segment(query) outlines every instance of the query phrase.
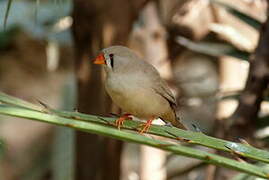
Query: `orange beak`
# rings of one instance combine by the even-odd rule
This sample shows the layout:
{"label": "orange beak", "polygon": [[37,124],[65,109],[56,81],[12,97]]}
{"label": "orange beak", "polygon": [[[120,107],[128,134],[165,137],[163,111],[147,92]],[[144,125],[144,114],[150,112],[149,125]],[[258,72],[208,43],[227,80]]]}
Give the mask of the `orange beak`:
{"label": "orange beak", "polygon": [[104,54],[102,53],[100,54],[95,58],[93,63],[96,64],[106,64]]}

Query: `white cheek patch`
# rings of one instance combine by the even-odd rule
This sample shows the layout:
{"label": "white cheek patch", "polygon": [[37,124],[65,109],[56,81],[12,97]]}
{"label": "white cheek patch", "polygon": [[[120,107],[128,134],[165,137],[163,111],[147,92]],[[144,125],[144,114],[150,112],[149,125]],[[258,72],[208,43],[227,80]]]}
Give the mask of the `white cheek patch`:
{"label": "white cheek patch", "polygon": [[111,68],[111,64],[109,55],[105,54],[104,54],[106,65],[107,67]]}
{"label": "white cheek patch", "polygon": [[107,67],[108,67],[112,69],[113,69],[113,65],[114,61],[113,63],[114,59],[113,61],[113,54],[112,57],[110,53],[110,55],[105,54],[105,58]]}
{"label": "white cheek patch", "polygon": [[108,58],[106,61],[106,65],[110,68],[112,68],[111,64],[111,60]]}

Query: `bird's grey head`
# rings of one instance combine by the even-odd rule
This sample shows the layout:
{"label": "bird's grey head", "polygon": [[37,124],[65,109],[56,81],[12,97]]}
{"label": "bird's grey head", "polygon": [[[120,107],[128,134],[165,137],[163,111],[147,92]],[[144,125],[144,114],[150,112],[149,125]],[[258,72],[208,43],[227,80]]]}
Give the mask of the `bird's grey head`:
{"label": "bird's grey head", "polygon": [[122,46],[111,46],[111,47],[103,49],[102,51],[104,56],[105,62],[105,69],[107,73],[120,72],[118,71],[123,72],[131,69],[133,65],[132,61],[136,61],[138,58],[134,51],[126,47]]}
{"label": "bird's grey head", "polygon": [[129,74],[133,72],[139,71],[139,67],[141,67],[140,65],[146,63],[138,57],[135,52],[128,48],[123,46],[111,46],[111,47],[103,49],[99,55],[94,59],[94,64],[100,64],[104,65],[104,69],[108,75],[115,74],[124,74],[128,72]]}

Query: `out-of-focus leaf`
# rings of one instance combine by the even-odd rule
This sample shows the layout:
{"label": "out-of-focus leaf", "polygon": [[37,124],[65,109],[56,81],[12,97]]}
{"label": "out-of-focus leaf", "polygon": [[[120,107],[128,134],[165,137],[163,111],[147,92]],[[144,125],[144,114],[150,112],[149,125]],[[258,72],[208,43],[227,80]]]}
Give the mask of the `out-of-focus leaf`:
{"label": "out-of-focus leaf", "polygon": [[225,95],[220,97],[219,99],[221,100],[230,99],[234,99],[238,100],[240,95],[238,94],[232,94],[228,95]]}
{"label": "out-of-focus leaf", "polygon": [[258,30],[259,30],[262,24],[262,23],[251,17],[235,9],[230,8],[228,9],[231,14],[232,12],[232,14],[240,19],[254,28]]}
{"label": "out-of-focus leaf", "polygon": [[[237,175],[230,180],[266,180],[265,178],[261,178],[255,177],[251,175],[243,173],[241,173]],[[259,166],[264,169],[268,169],[269,171],[269,166],[268,164],[264,164],[258,163],[257,166]]]}
{"label": "out-of-focus leaf", "polygon": [[256,123],[258,130],[254,133],[256,134],[254,134],[256,138],[261,139],[262,139],[268,142],[269,136],[269,115],[268,115],[261,117],[257,119]]}
{"label": "out-of-focus leaf", "polygon": [[194,42],[184,37],[179,36],[176,40],[179,44],[193,51],[203,54],[215,57],[226,56],[230,56],[241,59],[246,60],[248,60],[250,54],[247,52],[241,51],[236,49],[232,46],[228,44],[222,43],[204,42]]}
{"label": "out-of-focus leaf", "polygon": [[11,27],[3,31],[0,31],[0,50],[3,49],[4,49],[9,46],[9,45],[12,41],[12,38],[13,40],[15,34],[16,34],[17,31],[18,33],[18,27],[14,26],[12,27]]}
{"label": "out-of-focus leaf", "polygon": [[[255,177],[249,175],[247,174],[241,173],[236,176],[231,179],[233,180],[255,180]],[[261,180],[263,179],[258,179]]]}
{"label": "out-of-focus leaf", "polygon": [[[55,180],[74,180],[75,160],[75,135],[74,130],[66,127],[58,127],[55,129],[55,133],[54,140],[52,150],[52,171]],[[71,77],[67,80],[67,84],[63,87],[62,92],[63,90],[62,104],[62,108],[66,110],[73,110],[76,103],[76,95],[75,97],[76,91],[75,93],[76,89],[75,77]]]}
{"label": "out-of-focus leaf", "polygon": [[[37,7],[36,1],[32,2],[28,1],[27,2],[15,1],[12,4],[12,9],[16,9],[16,11],[12,11],[8,16],[8,23],[6,24],[6,28],[16,25],[33,36],[34,38],[43,39],[53,39],[58,41],[59,43],[70,44],[72,43],[71,39],[70,28],[61,29],[61,31],[53,32],[54,25],[58,23],[61,19],[66,17],[70,17],[70,12],[72,8],[71,0],[65,0],[60,4],[56,4],[50,1],[42,2],[42,0],[38,6],[38,17],[35,10]],[[0,17],[4,17],[5,15],[6,2],[0,1]]]}
{"label": "out-of-focus leaf", "polygon": [[[242,91],[240,90],[236,91],[230,92],[229,93],[225,93],[225,95],[220,95],[220,99],[238,99],[240,95],[241,92],[242,94]],[[266,97],[262,100],[265,101],[269,102],[269,98],[267,97]],[[0,94],[1,96],[1,92]]]}
{"label": "out-of-focus leaf", "polygon": [[11,5],[13,1],[14,0],[8,0],[5,13],[4,20],[4,24],[3,25],[5,30],[6,28],[6,26],[8,17],[10,10]]}
{"label": "out-of-focus leaf", "polygon": [[233,49],[229,52],[227,52],[227,55],[230,56],[240,59],[244,60],[248,60],[250,56],[250,53],[244,51],[236,50],[238,49]]}
{"label": "out-of-focus leaf", "polygon": [[40,1],[41,0],[36,0],[35,7],[35,13],[34,11],[35,17],[35,21],[34,21],[36,25],[37,23],[38,16],[38,12]]}
{"label": "out-of-focus leaf", "polygon": [[4,141],[0,139],[0,159],[1,159],[4,153],[4,149],[5,145],[4,146]]}
{"label": "out-of-focus leaf", "polygon": [[247,14],[240,11],[232,7],[227,4],[220,2],[216,0],[211,0],[211,2],[215,3],[222,6],[222,7],[226,8],[226,10],[247,24],[256,29],[259,30],[262,24],[263,23],[258,20],[252,17]]}
{"label": "out-of-focus leaf", "polygon": [[264,127],[269,126],[269,116],[262,116],[264,117],[260,117],[257,122],[258,127],[260,128]]}
{"label": "out-of-focus leaf", "polygon": [[237,49],[244,52],[244,51],[249,52],[253,52],[256,46],[256,42],[255,44],[246,34],[242,33],[242,31],[238,30],[237,27],[234,27],[230,25],[218,23],[211,23],[211,24],[209,27],[210,30],[215,33],[222,39],[226,42],[230,44]]}
{"label": "out-of-focus leaf", "polygon": [[[190,165],[186,165],[186,167],[179,169],[176,170],[178,171],[174,171],[167,174],[167,180],[170,180],[180,178],[180,177],[185,175],[198,169],[201,168],[207,164],[203,162],[194,162],[194,163]],[[175,156],[174,154],[173,156]]]}
{"label": "out-of-focus leaf", "polygon": [[50,165],[50,152],[48,150],[44,150],[34,161],[33,166],[31,168],[27,169],[27,171],[22,174],[20,178],[22,180],[35,180],[42,179],[47,172],[49,171]]}

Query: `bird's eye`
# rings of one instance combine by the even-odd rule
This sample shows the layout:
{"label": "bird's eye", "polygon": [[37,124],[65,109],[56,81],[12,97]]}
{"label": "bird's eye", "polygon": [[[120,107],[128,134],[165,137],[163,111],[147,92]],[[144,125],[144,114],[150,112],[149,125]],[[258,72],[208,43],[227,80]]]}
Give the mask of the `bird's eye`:
{"label": "bird's eye", "polygon": [[110,60],[110,64],[113,69],[114,63],[114,54],[109,54]]}

